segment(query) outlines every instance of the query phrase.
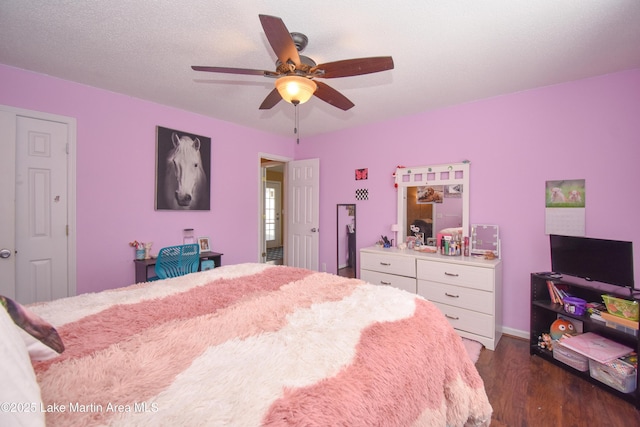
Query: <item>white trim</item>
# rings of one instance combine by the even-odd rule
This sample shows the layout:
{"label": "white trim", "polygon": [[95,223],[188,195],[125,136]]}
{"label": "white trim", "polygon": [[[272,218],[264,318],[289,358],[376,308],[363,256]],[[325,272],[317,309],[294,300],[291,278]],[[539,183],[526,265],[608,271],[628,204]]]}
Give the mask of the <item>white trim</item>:
{"label": "white trim", "polygon": [[69,296],[75,296],[77,292],[77,244],[76,240],[77,236],[76,229],[77,214],[76,187],[77,137],[77,122],[75,118],[71,117],[18,108],[4,105],[0,105],[0,109],[21,116],[62,123],[68,125],[68,156],[67,161],[68,165],[67,176],[68,206],[67,220],[69,229],[68,234],[68,290]]}
{"label": "white trim", "polygon": [[[287,163],[293,160],[292,158],[260,152],[259,151],[258,156],[258,200],[257,222],[258,220],[258,245],[257,262],[263,262],[262,252],[266,251],[265,242],[265,236],[263,215],[264,207],[264,186],[266,183],[266,173],[263,177],[263,168],[262,159],[266,159],[272,161],[282,163]],[[280,195],[283,199],[283,206],[285,206],[285,211],[281,218],[281,224],[284,224],[284,219],[287,215],[286,207],[287,197],[283,190]],[[286,228],[282,228],[282,243],[286,242]],[[284,175],[284,183],[286,183],[286,177],[287,171],[285,166]],[[262,181],[264,177],[265,182]]]}

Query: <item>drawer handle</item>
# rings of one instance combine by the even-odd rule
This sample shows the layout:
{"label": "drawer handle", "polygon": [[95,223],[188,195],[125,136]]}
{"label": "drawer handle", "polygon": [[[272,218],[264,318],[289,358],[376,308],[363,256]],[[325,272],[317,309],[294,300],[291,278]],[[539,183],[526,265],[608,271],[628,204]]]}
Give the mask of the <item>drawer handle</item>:
{"label": "drawer handle", "polygon": [[447,318],[455,320],[459,320],[459,317],[455,316],[450,316],[452,315],[445,314],[445,318],[446,316]]}
{"label": "drawer handle", "polygon": [[380,265],[386,266],[390,266],[392,264],[390,263],[380,262]]}
{"label": "drawer handle", "polygon": [[384,285],[391,285],[391,282],[380,281],[381,284]]}
{"label": "drawer handle", "polygon": [[459,298],[459,295],[450,294],[445,292],[445,295],[449,297],[455,298]]}
{"label": "drawer handle", "polygon": [[448,276],[457,277],[459,277],[459,274],[454,273],[450,273],[445,271],[445,273],[444,274]]}

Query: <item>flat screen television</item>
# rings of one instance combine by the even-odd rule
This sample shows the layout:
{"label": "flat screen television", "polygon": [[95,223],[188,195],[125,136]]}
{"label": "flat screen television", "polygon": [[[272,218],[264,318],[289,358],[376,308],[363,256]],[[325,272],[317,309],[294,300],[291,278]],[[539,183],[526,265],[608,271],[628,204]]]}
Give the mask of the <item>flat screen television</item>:
{"label": "flat screen television", "polygon": [[634,287],[633,255],[632,242],[559,235],[550,235],[551,261],[553,272],[605,283],[632,288]]}

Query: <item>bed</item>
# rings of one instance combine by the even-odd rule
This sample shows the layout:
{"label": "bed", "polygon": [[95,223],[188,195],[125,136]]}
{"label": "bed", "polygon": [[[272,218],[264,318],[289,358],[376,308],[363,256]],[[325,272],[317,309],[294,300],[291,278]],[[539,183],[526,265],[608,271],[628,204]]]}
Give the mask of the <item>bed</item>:
{"label": "bed", "polygon": [[[0,313],[3,352],[14,351],[0,373],[10,382],[16,376],[16,387],[25,390],[0,392],[0,398],[30,406],[11,405],[18,411],[0,411],[0,417],[12,416],[28,425],[62,426],[110,425],[115,426],[339,426],[489,426],[492,411],[482,381],[461,340],[437,308],[421,297],[390,287],[370,285],[362,281],[297,268],[262,264],[239,264],[170,279],[32,305],[24,309],[36,318],[53,325],[65,348],[61,355],[31,337],[31,341],[7,351],[11,341],[29,336]],[[39,353],[33,350],[33,341],[37,341]]]}

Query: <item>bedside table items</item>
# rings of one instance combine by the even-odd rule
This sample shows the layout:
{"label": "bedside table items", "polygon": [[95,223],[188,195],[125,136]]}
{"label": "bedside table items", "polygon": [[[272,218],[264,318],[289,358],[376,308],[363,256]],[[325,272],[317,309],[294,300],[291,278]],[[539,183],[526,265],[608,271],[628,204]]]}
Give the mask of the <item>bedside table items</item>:
{"label": "bedside table items", "polygon": [[201,252],[210,251],[210,241],[209,237],[199,237],[198,239],[198,243],[200,247],[200,250]]}
{"label": "bedside table items", "polygon": [[452,256],[460,256],[464,253],[463,242],[464,242],[459,234],[453,235],[444,235],[438,234],[440,238],[439,246],[441,255]]}
{"label": "bedside table items", "polygon": [[128,244],[135,249],[135,257],[134,259],[138,260],[151,259],[150,252],[153,242],[148,242],[146,243],[135,240]]}
{"label": "bedside table items", "polygon": [[145,243],[135,240],[131,242],[129,242],[129,246],[133,247],[135,250],[135,259],[140,260],[145,259],[145,249],[144,244]]}
{"label": "bedside table items", "polygon": [[144,243],[144,259],[149,259],[151,258],[150,251],[151,253],[151,248],[153,244],[153,242],[146,242],[148,243]]}
{"label": "bedside table items", "polygon": [[388,236],[381,236],[381,240],[379,242],[384,248],[388,248],[392,247],[393,243],[393,239],[390,240],[386,237]]}
{"label": "bedside table items", "polygon": [[186,228],[184,229],[183,230],[183,244],[192,244],[197,243],[196,240],[194,233],[194,229],[192,228]]}

